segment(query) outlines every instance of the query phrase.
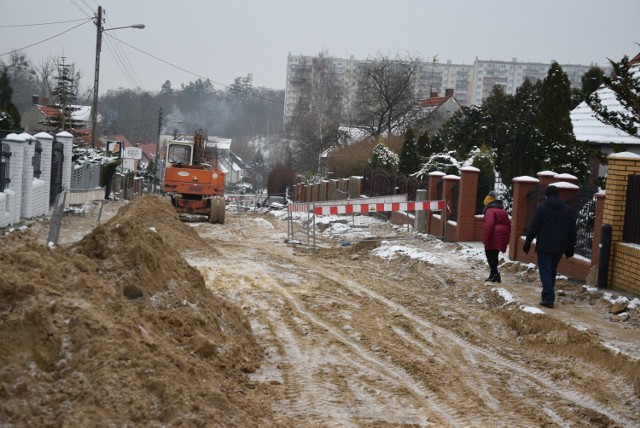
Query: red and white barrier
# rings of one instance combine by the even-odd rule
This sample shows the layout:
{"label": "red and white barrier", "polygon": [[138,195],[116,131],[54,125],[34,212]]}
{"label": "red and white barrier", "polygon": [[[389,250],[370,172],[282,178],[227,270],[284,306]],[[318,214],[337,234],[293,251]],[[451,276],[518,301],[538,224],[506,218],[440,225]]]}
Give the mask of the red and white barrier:
{"label": "red and white barrier", "polygon": [[442,211],[445,207],[445,201],[426,201],[412,202],[390,203],[377,203],[345,204],[326,206],[316,206],[313,210],[314,215],[329,215],[352,214],[360,213],[383,212],[408,211]]}

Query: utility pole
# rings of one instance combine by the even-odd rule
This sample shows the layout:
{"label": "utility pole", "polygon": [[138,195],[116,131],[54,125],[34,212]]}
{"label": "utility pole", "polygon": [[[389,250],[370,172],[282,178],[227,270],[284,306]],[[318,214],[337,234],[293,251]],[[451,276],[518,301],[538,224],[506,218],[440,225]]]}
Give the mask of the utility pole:
{"label": "utility pole", "polygon": [[155,162],[155,174],[154,183],[157,187],[159,183],[159,174],[160,170],[159,165],[159,149],[161,141],[160,142],[161,137],[162,123],[163,111],[162,107],[159,107],[158,112],[158,124],[157,137],[157,141],[154,164]]}
{"label": "utility pole", "polygon": [[92,123],[91,138],[92,148],[95,148],[96,138],[97,118],[98,100],[99,78],[99,73],[102,38],[103,32],[113,30],[128,28],[145,29],[145,24],[138,24],[126,26],[110,28],[103,28],[103,10],[101,6],[98,6],[98,10],[94,21],[97,30],[96,39],[95,71],[93,93],[93,99],[91,115]]}
{"label": "utility pole", "polygon": [[97,31],[96,44],[95,65],[95,69],[93,93],[93,98],[91,114],[92,125],[91,136],[91,140],[92,148],[95,148],[96,137],[97,117],[98,98],[99,76],[100,57],[102,40],[103,26],[102,28],[103,20],[103,10],[101,6],[98,6],[98,11],[94,22],[96,25]]}

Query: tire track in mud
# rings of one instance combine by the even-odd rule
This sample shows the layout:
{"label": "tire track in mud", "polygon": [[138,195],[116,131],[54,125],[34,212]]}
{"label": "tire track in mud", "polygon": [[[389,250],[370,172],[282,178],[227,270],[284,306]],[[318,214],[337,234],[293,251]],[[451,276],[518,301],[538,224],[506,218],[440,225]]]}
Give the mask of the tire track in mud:
{"label": "tire track in mud", "polygon": [[[338,283],[347,281],[347,284],[339,284],[350,288],[355,288],[377,301],[382,302],[393,310],[398,312],[421,328],[419,332],[423,340],[432,345],[437,345],[427,334],[437,333],[439,343],[444,339],[449,345],[455,344],[458,350],[450,357],[463,357],[461,358],[449,358],[449,363],[458,367],[454,372],[469,374],[469,368],[480,369],[476,357],[480,357],[490,366],[499,368],[511,374],[518,375],[518,379],[530,382],[535,388],[544,387],[546,395],[550,391],[561,398],[581,407],[586,411],[600,413],[615,422],[624,426],[629,426],[635,423],[634,421],[622,419],[611,409],[575,390],[564,388],[547,375],[533,373],[530,368],[506,359],[497,352],[473,344],[448,330],[417,316],[403,306],[396,303],[382,296],[359,283],[346,279],[342,276],[336,277],[333,272],[328,272],[318,266],[316,272],[328,276]],[[474,390],[473,385],[462,383],[452,383],[451,387],[457,392],[457,397],[464,397]],[[486,384],[477,375],[473,375],[477,382],[486,390]],[[438,273],[434,273],[439,283],[443,284],[447,281]],[[496,422],[493,417],[482,422],[488,424]],[[530,408],[534,411],[539,408],[539,403],[534,403]],[[500,417],[504,418],[505,412],[509,409],[500,409]],[[492,346],[500,346],[500,343],[491,343]],[[459,361],[466,361],[471,363],[460,364]],[[448,352],[453,352],[450,345]],[[522,398],[528,397],[526,393]],[[633,396],[627,396],[627,400]],[[502,422],[508,422],[502,418]],[[476,418],[474,423],[479,422]]]}
{"label": "tire track in mud", "polygon": [[[290,248],[275,243],[272,235],[266,241],[262,231],[242,229],[241,234],[251,242],[220,242],[225,247],[233,247],[238,251],[223,251],[224,259],[209,278],[233,300],[250,310],[256,320],[256,333],[269,352],[268,363],[281,368],[271,373],[271,380],[282,379],[283,397],[272,406],[285,417],[299,418],[308,423],[350,425],[358,422],[426,425],[432,423],[452,426],[475,425],[511,425],[551,423],[561,424],[588,423],[590,415],[599,414],[618,424],[632,426],[639,421],[626,418],[603,404],[555,381],[549,376],[523,362],[501,356],[503,343],[485,336],[482,346],[468,341],[457,332],[435,323],[355,280],[349,279],[350,266],[333,265],[329,268],[323,267],[312,257],[292,255]],[[367,310],[379,309],[381,318],[374,321],[380,331],[391,318],[386,337],[357,325],[358,307]],[[414,359],[431,359],[430,366],[444,372],[424,380],[420,368],[414,373],[411,361],[393,356],[392,352],[416,354]],[[219,285],[219,277],[239,276],[234,268],[251,259],[250,271],[228,285]],[[448,287],[448,277],[434,272],[432,281],[442,287]],[[371,272],[376,288],[393,279]],[[225,232],[224,239],[231,239],[238,234]],[[221,235],[205,228],[206,234]],[[438,381],[435,385],[424,384],[431,380]]]}

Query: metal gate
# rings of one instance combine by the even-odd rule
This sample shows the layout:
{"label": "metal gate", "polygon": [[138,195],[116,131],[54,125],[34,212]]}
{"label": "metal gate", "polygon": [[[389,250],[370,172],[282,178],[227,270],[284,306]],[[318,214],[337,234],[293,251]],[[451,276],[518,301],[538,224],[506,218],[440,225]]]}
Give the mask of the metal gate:
{"label": "metal gate", "polygon": [[582,187],[577,193],[572,200],[567,203],[572,208],[576,226],[577,237],[575,247],[575,253],[584,257],[591,258],[592,252],[593,235],[595,222],[595,211],[596,201],[594,195],[597,189]]}
{"label": "metal gate", "polygon": [[8,186],[10,182],[10,160],[11,154],[10,149],[8,144],[2,143],[0,145],[0,192],[3,192]]}
{"label": "metal gate", "polygon": [[64,157],[63,148],[64,150],[64,145],[56,140],[54,140],[52,147],[51,179],[50,196],[50,205],[55,203],[57,195],[62,192],[62,180]]}
{"label": "metal gate", "polygon": [[628,175],[628,183],[626,201],[625,218],[623,232],[623,241],[630,243],[640,244],[640,175],[634,175]]}

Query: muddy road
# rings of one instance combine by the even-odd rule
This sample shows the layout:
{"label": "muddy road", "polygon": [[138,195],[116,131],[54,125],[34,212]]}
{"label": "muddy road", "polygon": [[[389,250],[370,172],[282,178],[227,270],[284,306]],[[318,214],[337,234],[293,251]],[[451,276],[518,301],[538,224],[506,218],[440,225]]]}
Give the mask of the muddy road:
{"label": "muddy road", "polygon": [[[209,288],[240,306],[250,321],[254,333],[266,352],[264,362],[250,377],[257,387],[266,388],[278,425],[299,426],[640,426],[640,330],[637,310],[625,321],[615,323],[601,294],[569,280],[559,280],[556,288],[563,290],[555,309],[536,309],[540,291],[536,272],[516,264],[502,267],[502,284],[484,283],[487,269],[483,261],[458,244],[443,242],[383,223],[371,223],[356,229],[360,235],[347,238],[339,233],[318,233],[315,250],[303,245],[286,244],[287,222],[269,214],[228,212],[225,225],[192,224],[201,236],[215,241],[219,254],[212,258],[196,250],[185,254],[187,261],[201,271]],[[388,260],[371,252],[387,240],[431,254],[434,258],[418,260],[402,255]]]}

